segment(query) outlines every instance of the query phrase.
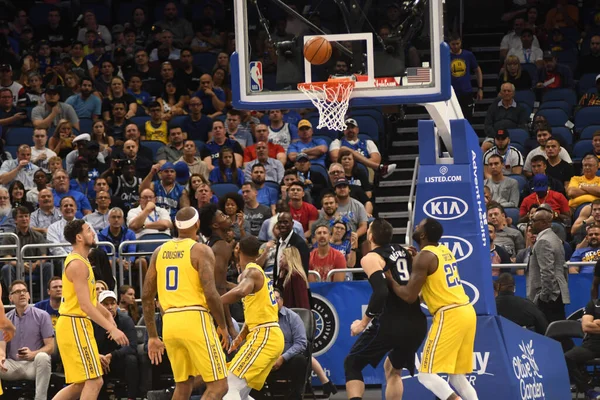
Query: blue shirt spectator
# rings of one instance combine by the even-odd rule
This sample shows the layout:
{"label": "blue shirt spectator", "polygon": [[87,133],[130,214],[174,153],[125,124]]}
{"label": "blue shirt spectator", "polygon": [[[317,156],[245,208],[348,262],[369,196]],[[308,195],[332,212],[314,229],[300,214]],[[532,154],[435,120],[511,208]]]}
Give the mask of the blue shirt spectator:
{"label": "blue shirt spectator", "polygon": [[[205,94],[203,90],[200,90],[193,95],[199,97],[203,104],[202,113],[206,115],[210,115],[222,110],[217,110],[214,106],[212,100],[212,96]],[[225,93],[222,89],[213,87],[212,90],[217,98],[219,100],[223,102],[227,101]]]}
{"label": "blue shirt spectator", "polygon": [[[117,257],[120,257],[118,250],[121,243],[125,241],[131,241],[136,240],[136,236],[134,232],[124,226],[118,227],[118,232],[111,230],[111,225],[98,233],[98,241],[103,242],[108,242],[112,243],[115,247],[117,253]],[[136,251],[136,244],[130,244],[125,247],[126,253],[132,253]],[[126,257],[122,257],[127,261],[133,263],[135,259],[135,256],[130,256]],[[108,247],[102,246],[101,247],[105,252],[110,253],[111,251]],[[109,213],[109,219],[111,218]],[[121,214],[121,220],[123,217]]]}
{"label": "blue shirt spectator", "polygon": [[329,147],[327,142],[325,140],[318,138],[313,138],[313,134],[312,125],[309,121],[304,119],[299,122],[298,127],[298,132],[299,140],[290,144],[287,151],[288,157],[290,161],[295,162],[296,158],[299,153],[306,153],[312,163],[319,164],[326,168],[326,155]]}
{"label": "blue shirt spectator", "polygon": [[307,346],[306,330],[305,329],[301,318],[293,311],[282,305],[279,311],[279,324],[284,336],[284,350],[282,356],[287,362],[294,356],[302,353],[306,350]]}
{"label": "blue shirt spectator", "polygon": [[263,186],[262,188],[258,189],[257,194],[257,201],[261,204],[270,206],[276,204],[279,198],[279,194],[275,188],[268,186]]}
{"label": "blue shirt spectator", "polygon": [[457,95],[472,94],[472,83],[471,74],[475,72],[479,66],[473,53],[463,49],[457,54],[451,52],[451,62],[450,66],[451,70],[451,84]]}
{"label": "blue shirt spectator", "polygon": [[231,168],[226,168],[225,173],[225,178],[224,180],[219,166],[217,166],[210,172],[209,179],[210,183],[233,183],[240,186],[244,183],[244,171],[237,167],[237,181],[233,181],[233,176]]}
{"label": "blue shirt spectator", "polygon": [[[600,247],[593,247],[587,246],[574,251],[570,259],[571,262],[578,262],[589,261],[591,262],[600,260]],[[580,273],[590,273],[590,274],[594,272],[594,264],[589,265],[581,266],[579,272]]]}
{"label": "blue shirt spectator", "polygon": [[135,98],[138,105],[138,106],[142,106],[147,107],[151,101],[152,100],[152,96],[147,92],[142,90],[139,94],[134,93],[131,89],[127,89],[127,91],[126,92]]}
{"label": "blue shirt spectator", "polygon": [[[101,108],[102,102],[97,96],[90,94],[85,97],[83,91],[82,93],[73,95],[68,98],[65,103],[72,106],[79,118],[93,118],[94,116],[101,117]],[[90,88],[91,90],[91,83]]]}
{"label": "blue shirt spectator", "polygon": [[54,189],[52,189],[55,207],[59,208],[61,199],[67,196],[72,196],[75,200],[77,207],[77,211],[75,215],[75,218],[79,219],[83,218],[84,214],[83,212],[87,210],[91,213],[92,209],[91,205],[87,197],[83,193],[70,189],[66,192],[59,193]]}
{"label": "blue shirt spectator", "polygon": [[[213,120],[209,117],[198,112],[197,116],[193,114],[194,110],[193,109],[191,114],[185,117],[181,125],[183,131],[187,133],[187,138],[193,140],[199,140],[204,142],[208,142],[209,132],[211,131],[212,125]],[[194,99],[190,99],[190,108],[194,103]]]}
{"label": "blue shirt spectator", "polygon": [[[227,137],[224,142],[221,144],[216,143],[214,140],[207,142],[201,152],[201,157],[204,162],[208,163],[207,157],[211,157],[210,162],[214,167],[218,167],[219,163],[219,156],[220,152],[223,147],[228,147],[233,150],[234,155],[238,154],[243,161],[243,150],[240,144],[236,141]],[[241,165],[238,161],[239,161],[236,156],[236,163],[236,164]]]}

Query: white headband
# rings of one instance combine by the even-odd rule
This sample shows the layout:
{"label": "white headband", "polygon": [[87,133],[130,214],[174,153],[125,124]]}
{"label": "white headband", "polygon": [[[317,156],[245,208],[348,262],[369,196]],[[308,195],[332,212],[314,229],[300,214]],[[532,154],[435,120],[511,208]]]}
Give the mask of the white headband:
{"label": "white headband", "polygon": [[175,224],[178,229],[187,229],[195,225],[199,218],[199,216],[197,211],[194,207],[194,215],[191,219],[184,221],[175,220]]}

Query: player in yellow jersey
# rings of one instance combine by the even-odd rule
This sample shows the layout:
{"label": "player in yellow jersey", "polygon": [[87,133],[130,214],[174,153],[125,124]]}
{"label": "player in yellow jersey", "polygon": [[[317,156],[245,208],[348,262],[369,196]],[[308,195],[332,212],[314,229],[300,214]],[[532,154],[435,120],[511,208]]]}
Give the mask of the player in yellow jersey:
{"label": "player in yellow jersey", "polygon": [[260,390],[276,361],[282,353],[284,348],[284,337],[278,323],[278,306],[274,295],[272,282],[264,273],[261,267],[255,262],[259,255],[260,242],[255,236],[247,236],[239,241],[239,259],[242,270],[237,286],[222,296],[223,304],[232,304],[242,299],[244,307],[245,323],[242,329],[231,345],[230,352],[238,348],[243,341],[247,339],[231,362],[228,378],[229,390],[223,400],[247,400],[251,389]]}
{"label": "player in yellow jersey", "polygon": [[62,278],[63,284],[62,300],[59,310],[60,315],[56,325],[56,339],[64,366],[66,383],[70,384],[55,395],[54,400],[79,399],[84,400],[97,399],[103,384],[101,363],[92,325],[92,321],[98,324],[109,333],[109,337],[120,345],[125,346],[129,344],[127,336],[117,328],[110,312],[97,301],[94,273],[87,257],[94,242],[95,234],[91,227],[83,220],[73,220],[64,227],[64,235],[66,240],[73,245],[73,250],[65,260]]}
{"label": "player in yellow jersey", "polygon": [[[475,400],[479,397],[464,375],[473,371],[473,354],[476,326],[476,313],[467,296],[461,283],[456,260],[451,251],[445,246],[438,243],[443,234],[443,226],[436,220],[428,217],[420,222],[412,236],[421,250],[414,260],[408,284],[402,287],[388,277],[388,281],[397,295],[404,300],[412,303],[418,299],[419,293],[433,316],[433,321],[424,346],[422,360],[418,378],[423,385],[442,400]],[[438,375],[440,373],[448,374],[449,383]],[[449,386],[452,385],[458,394]]]}
{"label": "player in yellow jersey", "polygon": [[[178,229],[178,238],[168,241],[154,251],[144,284],[142,299],[144,315],[149,338],[148,345],[148,355],[153,364],[160,364],[166,346],[176,384],[172,400],[188,400],[194,387],[194,378],[200,376],[206,384],[206,390],[202,396],[203,400],[213,400],[222,399],[228,389],[226,377],[227,372],[225,355],[221,346],[225,347],[229,345],[230,337],[228,333],[222,304],[215,285],[214,272],[215,257],[209,247],[197,242],[200,223],[197,211],[190,207],[184,207],[176,214],[175,223]],[[163,317],[163,342],[159,339],[154,318],[156,293],[165,313]],[[219,328],[214,327],[213,316]]]}

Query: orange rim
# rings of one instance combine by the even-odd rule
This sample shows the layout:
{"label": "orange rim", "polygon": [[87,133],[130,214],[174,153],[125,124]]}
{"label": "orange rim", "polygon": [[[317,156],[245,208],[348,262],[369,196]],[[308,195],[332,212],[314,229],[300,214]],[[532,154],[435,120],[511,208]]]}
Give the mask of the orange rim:
{"label": "orange rim", "polygon": [[[322,91],[329,88],[333,89],[337,89],[341,86],[345,86],[345,89],[350,88],[354,88],[355,84],[355,81],[349,78],[341,78],[339,79],[330,79],[329,81],[325,82],[300,83],[297,85],[298,89],[302,89],[305,91],[313,91],[318,88]],[[344,89],[337,92],[337,100],[340,101],[344,100]],[[331,97],[330,93],[326,93],[328,98],[330,102],[336,99]]]}

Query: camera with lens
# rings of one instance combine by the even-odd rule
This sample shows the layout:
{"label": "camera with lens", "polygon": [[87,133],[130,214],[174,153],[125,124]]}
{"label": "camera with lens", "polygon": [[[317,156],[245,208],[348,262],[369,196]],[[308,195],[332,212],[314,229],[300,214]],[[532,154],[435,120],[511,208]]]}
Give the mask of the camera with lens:
{"label": "camera with lens", "polygon": [[277,54],[285,57],[291,59],[294,55],[294,51],[297,47],[297,45],[296,40],[289,40],[287,41],[277,42],[273,43],[273,44],[277,51]]}

